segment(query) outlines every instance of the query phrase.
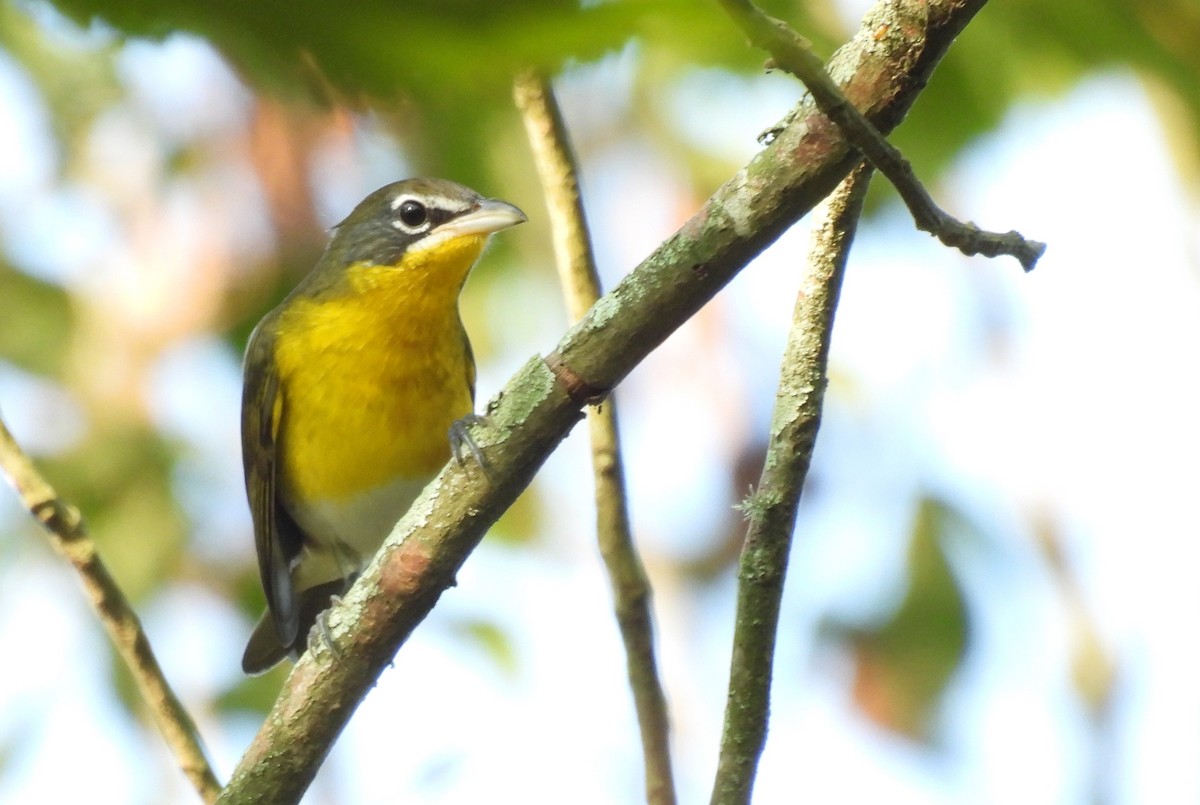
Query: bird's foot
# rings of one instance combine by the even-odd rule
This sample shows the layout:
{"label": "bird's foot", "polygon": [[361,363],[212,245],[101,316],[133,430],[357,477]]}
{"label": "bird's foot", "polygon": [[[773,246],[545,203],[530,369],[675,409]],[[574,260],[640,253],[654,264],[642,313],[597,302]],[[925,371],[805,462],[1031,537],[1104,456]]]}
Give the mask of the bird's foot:
{"label": "bird's foot", "polygon": [[[327,648],[336,663],[342,659],[342,654],[334,642],[328,622],[329,607],[317,614],[313,626],[308,635],[308,643],[310,647],[320,644]],[[330,597],[330,607],[341,603],[341,598],[336,595]]]}
{"label": "bird's foot", "polygon": [[453,422],[450,427],[448,436],[453,457],[460,466],[464,466],[464,453],[469,452],[484,473],[490,477],[489,465],[481,449],[470,433],[471,428],[478,425],[486,426],[489,424],[486,417],[475,413],[471,413]]}

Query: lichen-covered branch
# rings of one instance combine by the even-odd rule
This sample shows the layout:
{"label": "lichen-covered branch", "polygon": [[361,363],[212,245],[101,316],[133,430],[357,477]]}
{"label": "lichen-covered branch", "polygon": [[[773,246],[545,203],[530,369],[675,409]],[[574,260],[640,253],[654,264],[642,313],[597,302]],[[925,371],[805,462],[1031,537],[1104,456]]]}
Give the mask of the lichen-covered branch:
{"label": "lichen-covered branch", "polygon": [[[417,500],[339,606],[332,608],[327,622],[341,659],[333,660],[327,647],[318,644],[298,661],[255,740],[242,759],[220,801],[234,803],[298,801],[356,707],[403,642],[453,581],[458,569],[489,527],[523,490],[547,456],[578,421],[583,405],[615,387],[638,363],[730,281],[741,268],[834,189],[862,158],[837,128],[811,104],[804,101],[771,144],[711,196],[701,209],[570,329],[547,359],[532,358],[488,405],[488,427],[475,427],[473,435],[488,459],[490,478],[471,462],[448,464]],[[883,132],[891,131],[904,116],[954,38],[984,4],[984,0],[883,0],[866,17],[863,30],[830,60],[829,70],[861,111]]]}
{"label": "lichen-covered branch", "polygon": [[812,94],[818,108],[839,126],[854,145],[891,181],[908,207],[918,228],[934,235],[944,244],[969,255],[980,254],[989,257],[1008,255],[1015,257],[1026,271],[1032,270],[1045,250],[1045,244],[1027,239],[1018,232],[996,233],[982,230],[970,222],[960,222],[938,206],[915,175],[909,162],[847,98],[827,72],[808,42],[784,22],[766,15],[749,0],[720,0],[725,9],[755,45],[771,53],[774,64],[796,76]]}
{"label": "lichen-covered branch", "polygon": [[[650,585],[631,535],[624,473],[619,442],[615,401],[611,398],[588,410],[595,483],[598,544],[609,575],[617,621],[625,648],[629,681],[633,694],[643,748],[647,802],[651,805],[673,805],[676,801],[669,746],[669,716],[655,657]],[[528,72],[519,76],[514,85],[515,100],[523,118],[546,199],[560,279],[572,322],[581,319],[600,296],[600,284],[580,197],[577,169],[561,114],[549,82],[541,76]]]}
{"label": "lichen-covered branch", "polygon": [[846,261],[872,171],[862,166],[840,185],[823,207],[800,286],[784,356],[765,462],[757,488],[742,506],[749,523],[739,565],[737,607],[730,676],[720,756],[712,803],[749,803],[757,766],[766,738],[776,632],[797,507],[815,445],[826,384],[829,341]]}
{"label": "lichen-covered branch", "polygon": [[168,746],[187,777],[205,802],[214,802],[220,790],[220,786],[208,762],[194,723],[165,678],[134,610],[101,559],[77,509],[63,502],[16,442],[4,422],[0,419],[0,469],[26,508],[44,529],[56,551],[73,566],[78,573],[92,606],[130,672]]}

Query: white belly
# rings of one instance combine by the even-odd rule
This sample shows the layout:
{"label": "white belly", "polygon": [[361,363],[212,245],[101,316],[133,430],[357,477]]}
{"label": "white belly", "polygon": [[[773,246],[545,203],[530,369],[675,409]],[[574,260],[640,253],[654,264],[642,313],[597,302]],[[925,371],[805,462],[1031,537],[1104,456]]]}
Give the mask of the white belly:
{"label": "white belly", "polygon": [[307,543],[293,572],[293,582],[298,590],[304,590],[323,583],[356,575],[372,558],[382,542],[426,485],[427,481],[402,479],[377,487],[346,501],[322,501],[294,507],[291,513],[303,530],[314,537],[317,544]]}

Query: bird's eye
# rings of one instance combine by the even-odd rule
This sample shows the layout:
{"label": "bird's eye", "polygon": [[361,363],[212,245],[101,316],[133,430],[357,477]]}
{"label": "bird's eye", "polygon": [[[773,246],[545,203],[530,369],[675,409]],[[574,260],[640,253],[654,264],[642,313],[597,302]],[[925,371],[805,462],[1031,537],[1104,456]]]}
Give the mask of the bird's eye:
{"label": "bird's eye", "polygon": [[411,199],[403,202],[400,206],[398,211],[399,219],[406,227],[415,229],[425,223],[428,219],[428,213],[426,207],[419,202]]}

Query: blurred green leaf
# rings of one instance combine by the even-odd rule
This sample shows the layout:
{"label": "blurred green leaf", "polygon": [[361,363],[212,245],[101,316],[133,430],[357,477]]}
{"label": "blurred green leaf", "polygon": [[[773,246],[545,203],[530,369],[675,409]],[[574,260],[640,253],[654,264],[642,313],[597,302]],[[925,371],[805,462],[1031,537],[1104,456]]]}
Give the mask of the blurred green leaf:
{"label": "blurred green leaf", "polygon": [[[488,539],[511,545],[529,545],[541,531],[545,513],[545,505],[540,499],[540,486],[534,485],[524,491],[488,532]],[[594,512],[590,511],[586,514],[594,521]]]}
{"label": "blurred green leaf", "polygon": [[283,662],[268,672],[258,676],[244,677],[217,697],[213,704],[218,712],[226,714],[241,712],[247,712],[261,715],[267,713],[277,697],[285,679],[290,672],[292,666],[290,662]]}
{"label": "blurred green leaf", "polygon": [[[290,97],[305,97],[323,104],[373,107],[402,135],[422,171],[456,176],[473,183],[489,173],[485,158],[511,121],[510,84],[515,71],[532,65],[553,73],[637,43],[641,55],[638,81],[641,113],[645,131],[671,138],[675,147],[703,169],[706,158],[654,119],[661,87],[675,75],[694,66],[750,73],[760,72],[766,56],[748,44],[715,4],[678,0],[630,0],[582,4],[573,0],[530,0],[512,5],[470,0],[412,0],[403,4],[372,0],[353,4],[201,2],[197,0],[146,3],[141,0],[54,0],[59,10],[84,26],[99,20],[126,35],[162,38],[183,31],[206,38],[232,62],[250,84]],[[1033,0],[988,5],[938,68],[906,124],[894,138],[924,176],[935,176],[970,140],[992,129],[1013,104],[1027,95],[1050,97],[1067,89],[1089,72],[1128,67],[1169,87],[1183,102],[1191,129],[1200,129],[1200,5],[1191,0],[1063,0],[1048,4]],[[832,3],[777,0],[761,4],[812,40],[818,53],[827,58],[846,36]],[[47,87],[52,76],[76,75],[78,70],[39,70]],[[718,175],[715,167],[707,164],[704,175]]]}
{"label": "blurred green leaf", "polygon": [[[536,67],[554,74],[570,64],[591,61],[636,42],[655,53],[654,65],[672,72],[687,66],[721,64],[743,72],[760,70],[764,54],[750,47],[715,4],[681,0],[627,0],[623,2],[580,3],[575,0],[535,0],[506,4],[473,0],[415,0],[402,4],[373,0],[350,4],[302,2],[286,4],[185,1],[151,3],[136,0],[55,0],[55,7],[85,28],[98,21],[125,35],[160,39],[182,31],[206,38],[234,65],[249,84],[286,97],[355,108],[371,106],[404,138],[422,172],[451,175],[471,183],[486,175],[486,158],[506,125],[514,125],[510,98],[512,77],[523,68]],[[828,53],[838,36],[808,11],[812,4],[777,0],[764,5],[793,22]]]}
{"label": "blurred green leaf", "polygon": [[[67,45],[63,38],[49,36],[42,25],[17,4],[0,3],[0,46],[20,64],[41,92],[44,101],[51,112],[49,121],[60,144],[75,144],[93,118],[120,99],[120,90],[115,71],[115,45],[92,42],[87,45]],[[73,149],[63,148],[63,156],[70,157]]]}
{"label": "blurred green leaf", "polygon": [[4,326],[0,328],[0,356],[33,373],[57,377],[62,375],[75,319],[68,295],[61,287],[41,281],[0,263],[0,315],[4,320]]}
{"label": "blurred green leaf", "polygon": [[[160,38],[182,30],[208,38],[254,83],[281,90],[309,89],[322,98],[330,90],[388,101],[410,95],[447,106],[499,90],[505,94],[516,70],[530,66],[556,70],[568,61],[587,61],[619,47],[636,35],[669,43],[691,54],[712,53],[714,45],[724,42],[723,55],[743,54],[740,39],[715,5],[684,0],[659,0],[581,4],[575,0],[531,0],[508,4],[471,0],[414,0],[401,4],[376,0],[341,5],[304,0],[288,4],[189,1],[147,3],[136,0],[58,0],[54,5],[85,27],[97,19],[129,35]],[[457,98],[442,95],[448,86],[458,90]]]}
{"label": "blurred green leaf", "polygon": [[936,712],[946,687],[963,660],[969,640],[969,618],[963,592],[944,554],[947,541],[974,528],[946,502],[931,498],[921,499],[911,533],[907,570],[907,592],[894,614],[880,626],[847,630],[847,637],[856,654],[855,698],[860,708],[877,724],[915,739],[929,741]]}
{"label": "blurred green leaf", "polygon": [[925,176],[935,175],[972,139],[993,129],[1013,104],[1028,98],[1048,100],[1068,90],[1088,74],[1126,69],[1169,87],[1183,103],[1193,136],[1188,139],[1195,157],[1200,139],[1193,135],[1200,127],[1200,3],[1190,0],[1060,0],[1049,4],[1036,0],[988,4],[955,43],[921,95],[907,121],[892,138]]}
{"label": "blurred green leaf", "polygon": [[509,635],[497,621],[480,618],[460,619],[453,622],[450,628],[451,633],[480,651],[507,677],[514,677],[520,668],[515,648]]}
{"label": "blurred green leaf", "polygon": [[161,586],[181,559],[189,529],[170,482],[175,452],[158,433],[138,425],[112,425],[102,429],[93,429],[83,443],[68,453],[56,455],[41,462],[42,469],[63,499],[79,507],[100,552],[126,594],[135,601]]}
{"label": "blurred green leaf", "polygon": [[1068,538],[1064,535],[1062,525],[1047,512],[1038,512],[1032,521],[1036,541],[1061,597],[1070,629],[1071,651],[1071,678],[1075,689],[1090,715],[1098,722],[1111,716],[1121,672],[1118,655],[1107,645],[1080,585],[1076,570],[1067,555]]}

